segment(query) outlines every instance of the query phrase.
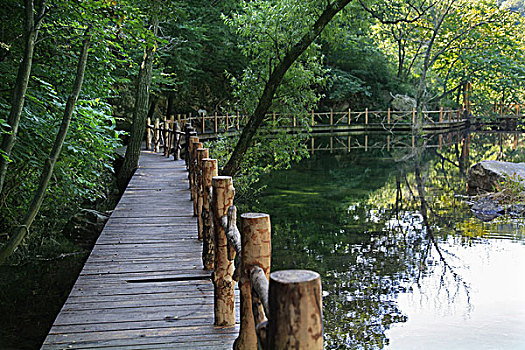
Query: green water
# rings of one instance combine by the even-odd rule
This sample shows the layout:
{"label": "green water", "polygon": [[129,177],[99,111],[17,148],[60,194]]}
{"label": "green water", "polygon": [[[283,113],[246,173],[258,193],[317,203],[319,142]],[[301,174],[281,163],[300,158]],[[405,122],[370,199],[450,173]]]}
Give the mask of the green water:
{"label": "green water", "polygon": [[[518,136],[458,134],[439,140],[416,139],[415,146],[434,145],[422,151],[408,147],[389,150],[385,147],[353,148],[340,153],[319,152],[288,170],[277,172],[262,180],[266,187],[258,203],[250,209],[270,213],[272,222],[272,270],[295,268],[316,270],[322,275],[323,293],[325,349],[525,349],[525,219],[502,217],[486,224],[472,216],[467,205],[454,195],[464,195],[466,191],[465,174],[470,165],[482,159],[525,161],[525,153]],[[380,145],[384,138],[371,137],[368,144]]]}

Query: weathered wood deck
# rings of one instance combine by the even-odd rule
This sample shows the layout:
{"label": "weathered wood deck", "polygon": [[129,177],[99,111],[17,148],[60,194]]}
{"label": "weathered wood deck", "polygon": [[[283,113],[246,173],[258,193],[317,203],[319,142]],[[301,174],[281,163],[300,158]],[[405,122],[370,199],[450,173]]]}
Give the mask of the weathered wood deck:
{"label": "weathered wood deck", "polygon": [[189,196],[187,173],[183,161],[174,161],[153,153],[143,152],[140,159],[140,166],[105,227],[62,309],[43,344],[41,349],[230,349],[239,331],[238,327],[222,328],[213,327],[213,286],[210,279],[210,272],[203,271],[201,258],[202,244],[197,239],[196,219],[192,215],[192,206]]}

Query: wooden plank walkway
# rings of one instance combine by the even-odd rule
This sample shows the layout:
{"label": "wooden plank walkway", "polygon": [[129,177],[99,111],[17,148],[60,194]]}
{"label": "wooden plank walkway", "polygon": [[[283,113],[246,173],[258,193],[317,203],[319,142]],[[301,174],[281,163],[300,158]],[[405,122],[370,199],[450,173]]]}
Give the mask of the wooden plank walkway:
{"label": "wooden plank walkway", "polygon": [[203,271],[201,258],[202,244],[197,239],[196,218],[192,216],[192,204],[189,198],[187,174],[183,161],[174,161],[146,151],[141,154],[140,165],[100,236],[69,296],[43,344],[41,349],[232,349],[233,340],[238,336],[239,327],[221,328],[213,327],[213,286],[210,279],[210,272]]}

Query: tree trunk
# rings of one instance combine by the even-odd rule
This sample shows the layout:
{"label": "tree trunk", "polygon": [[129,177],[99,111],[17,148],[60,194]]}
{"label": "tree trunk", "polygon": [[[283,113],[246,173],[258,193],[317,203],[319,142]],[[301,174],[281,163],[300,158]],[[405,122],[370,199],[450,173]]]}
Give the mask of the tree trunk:
{"label": "tree trunk", "polygon": [[10,133],[4,134],[2,141],[0,152],[0,188],[0,195],[2,192],[7,173],[7,169],[11,152],[15,143],[18,131],[21,114],[24,106],[26,92],[31,71],[35,44],[43,17],[45,12],[45,1],[43,1],[36,19],[34,12],[34,4],[33,0],[25,0],[25,26],[24,31],[25,41],[24,54],[22,60],[19,65],[17,76],[12,97],[11,108],[7,121],[10,127]]}
{"label": "tree trunk", "polygon": [[[139,69],[135,99],[135,103],[133,115],[133,124],[129,142],[127,147],[123,164],[117,176],[117,183],[120,191],[123,192],[138,166],[138,162],[143,138],[145,130],[147,116],[149,111],[149,94],[152,78],[153,61],[155,49],[155,44],[144,49],[143,59]],[[158,25],[158,19],[155,13],[153,21],[153,29],[154,35],[157,35]]]}
{"label": "tree trunk", "polygon": [[347,5],[352,0],[338,0],[333,3],[328,5],[310,29],[290,50],[273,70],[270,75],[254,112],[250,117],[246,125],[243,130],[235,149],[221,173],[223,175],[230,176],[234,176],[241,164],[244,155],[250,146],[251,142],[263,120],[272,102],[274,96],[285,74],[291,66],[320,34],[333,17]]}
{"label": "tree trunk", "polygon": [[18,229],[10,239],[6,246],[0,252],[0,265],[10,256],[23,240],[34,220],[41,206],[56,163],[59,156],[68,131],[75,105],[81,90],[87,61],[89,44],[91,39],[88,34],[89,28],[86,33],[78,63],[76,75],[71,94],[68,98],[63,115],[62,122],[49,157],[46,161],[42,172],[37,190],[35,192],[27,213]]}

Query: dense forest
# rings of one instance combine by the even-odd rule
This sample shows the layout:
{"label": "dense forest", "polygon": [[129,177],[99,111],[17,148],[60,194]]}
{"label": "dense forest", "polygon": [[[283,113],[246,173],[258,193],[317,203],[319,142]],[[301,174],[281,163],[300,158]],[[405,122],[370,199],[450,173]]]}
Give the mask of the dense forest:
{"label": "dense forest", "polygon": [[239,176],[240,198],[245,198],[262,173],[284,167],[306,155],[299,140],[285,135],[263,143],[260,128],[265,114],[270,111],[303,115],[309,110],[384,109],[392,106],[393,96],[410,96],[419,114],[428,107],[460,107],[467,95],[477,111],[488,111],[495,102],[508,104],[522,102],[525,79],[525,5],[523,0],[396,0],[387,2],[375,0],[264,0],[242,1],[224,0],[202,1],[151,0],[2,0],[0,10],[0,232],[0,263],[11,267],[22,266],[30,262],[55,260],[84,250],[72,240],[68,227],[71,218],[82,209],[111,210],[137,165],[138,152],[143,139],[146,119],[183,113],[241,111],[251,117],[241,137],[217,141],[211,152],[219,159],[223,174]]}
{"label": "dense forest", "polygon": [[[145,117],[195,112],[200,108],[210,113],[227,109],[241,110],[254,118],[252,134],[241,137],[234,156],[230,158],[231,144],[224,148],[225,172],[231,174],[251,165],[241,159],[247,151],[260,155],[249,158],[278,166],[292,161],[283,142],[284,152],[279,152],[277,144],[249,149],[260,123],[257,116],[268,110],[299,113],[308,110],[386,108],[397,93],[415,98],[418,108],[461,105],[465,92],[478,108],[500,100],[507,103],[520,101],[524,79],[522,1],[402,0],[387,3],[373,0],[335,1],[331,4],[321,1],[154,1],[146,3],[130,0],[75,1],[59,0],[4,1],[1,11],[0,50],[0,124],[2,135],[0,178],[0,196],[2,261],[14,251],[11,262],[62,252],[66,245],[61,232],[69,217],[83,207],[107,209],[116,193],[114,171],[115,150],[135,135],[141,140]],[[122,189],[133,170],[136,160],[127,153],[119,183]]]}

